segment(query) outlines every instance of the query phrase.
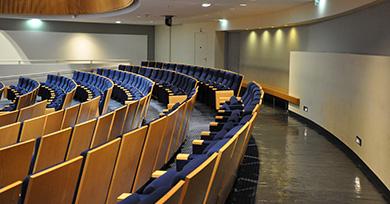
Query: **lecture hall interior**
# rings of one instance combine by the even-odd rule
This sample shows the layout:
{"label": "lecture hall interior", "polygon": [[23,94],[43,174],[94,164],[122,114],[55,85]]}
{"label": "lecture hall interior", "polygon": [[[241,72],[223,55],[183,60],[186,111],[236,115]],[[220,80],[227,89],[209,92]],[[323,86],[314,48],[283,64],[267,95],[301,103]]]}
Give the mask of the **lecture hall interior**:
{"label": "lecture hall interior", "polygon": [[390,90],[390,17],[390,0],[0,0],[0,204],[259,204],[390,204]]}

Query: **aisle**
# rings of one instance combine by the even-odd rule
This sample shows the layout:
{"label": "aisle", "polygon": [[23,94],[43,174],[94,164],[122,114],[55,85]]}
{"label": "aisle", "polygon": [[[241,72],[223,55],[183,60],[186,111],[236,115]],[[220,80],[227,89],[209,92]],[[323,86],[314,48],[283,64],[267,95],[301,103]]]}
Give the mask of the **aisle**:
{"label": "aisle", "polygon": [[268,106],[263,106],[260,116],[257,120],[250,143],[243,162],[238,173],[238,179],[227,203],[343,203],[386,203],[379,192],[361,171],[344,153],[331,143],[317,130],[289,116],[285,111],[274,109]]}

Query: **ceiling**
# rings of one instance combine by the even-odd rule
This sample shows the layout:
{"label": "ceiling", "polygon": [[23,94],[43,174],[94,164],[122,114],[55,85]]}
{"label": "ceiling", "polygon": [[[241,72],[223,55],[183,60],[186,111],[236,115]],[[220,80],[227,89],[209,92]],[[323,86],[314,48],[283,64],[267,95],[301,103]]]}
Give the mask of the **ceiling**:
{"label": "ceiling", "polygon": [[[120,14],[104,15],[78,16],[77,17],[67,16],[53,16],[39,17],[48,20],[54,20],[77,21],[86,22],[109,23],[115,23],[116,21],[120,21],[125,24],[143,24],[156,25],[164,23],[163,18],[164,15],[171,15],[175,16],[174,20],[174,24],[190,23],[197,22],[216,21],[217,19],[224,18],[229,19],[262,14],[279,11],[310,2],[314,0],[208,0],[210,1],[202,0],[139,0],[139,1],[135,8],[131,9],[127,12],[123,10]],[[200,5],[205,2],[213,4],[209,8],[204,8]],[[247,6],[240,6],[244,3]],[[17,18],[19,16],[13,16]]]}

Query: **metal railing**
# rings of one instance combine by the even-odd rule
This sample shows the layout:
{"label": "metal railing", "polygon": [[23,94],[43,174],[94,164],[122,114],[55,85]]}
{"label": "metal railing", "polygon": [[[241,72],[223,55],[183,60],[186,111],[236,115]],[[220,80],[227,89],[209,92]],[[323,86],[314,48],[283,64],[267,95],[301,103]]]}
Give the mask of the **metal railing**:
{"label": "metal railing", "polygon": [[23,60],[22,60],[2,59],[1,58],[0,63],[1,64],[5,64],[9,63],[14,64],[53,64],[51,63],[58,64],[92,64],[111,63],[127,63],[132,64],[132,60],[126,59],[43,59]]}

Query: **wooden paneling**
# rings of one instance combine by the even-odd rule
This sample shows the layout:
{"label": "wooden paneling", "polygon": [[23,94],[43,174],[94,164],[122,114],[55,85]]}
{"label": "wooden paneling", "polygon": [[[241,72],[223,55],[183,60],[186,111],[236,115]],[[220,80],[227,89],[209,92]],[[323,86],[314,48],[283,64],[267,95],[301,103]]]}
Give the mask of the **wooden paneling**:
{"label": "wooden paneling", "polygon": [[30,177],[24,202],[24,204],[54,204],[52,203],[61,204],[67,204],[72,203],[73,199],[76,189],[81,167],[82,165],[83,157],[80,156],[74,159],[43,171],[38,173],[31,176]]}
{"label": "wooden paneling", "polygon": [[133,4],[134,0],[96,0],[92,1],[80,0],[16,0],[0,0],[0,12],[3,14],[35,15],[71,15],[90,14],[111,12],[119,9],[123,9],[128,7]]}
{"label": "wooden paneling", "polygon": [[[295,105],[300,105],[300,99],[296,97],[289,95],[288,91],[275,87],[264,84],[261,84],[261,86],[264,92],[267,94],[271,95],[289,102]],[[248,82],[243,82],[242,86],[245,87],[247,87]]]}

